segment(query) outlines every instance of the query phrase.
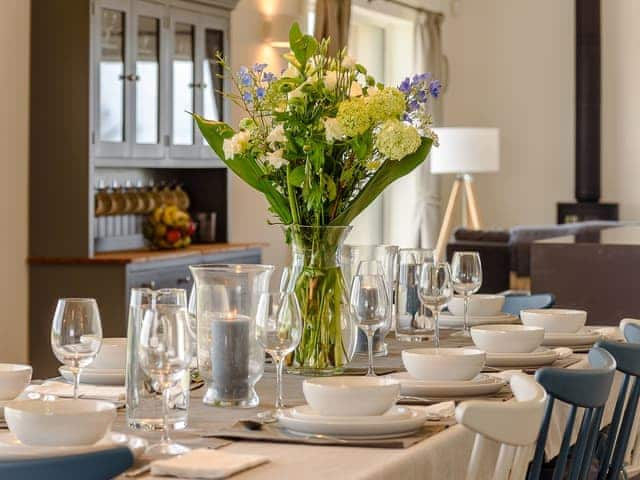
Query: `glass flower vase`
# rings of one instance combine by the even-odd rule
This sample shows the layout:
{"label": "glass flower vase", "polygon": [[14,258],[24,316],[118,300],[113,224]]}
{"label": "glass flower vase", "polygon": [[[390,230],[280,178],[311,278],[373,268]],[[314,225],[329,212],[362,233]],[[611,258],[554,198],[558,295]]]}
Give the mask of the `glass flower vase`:
{"label": "glass flower vase", "polygon": [[355,352],[358,328],[350,313],[349,304],[349,287],[345,281],[340,262],[340,250],[351,227],[313,226],[292,225],[290,229],[292,249],[292,265],[288,289],[296,292],[299,302],[304,326],[301,341],[289,361],[288,372],[314,376],[326,376],[340,374]]}

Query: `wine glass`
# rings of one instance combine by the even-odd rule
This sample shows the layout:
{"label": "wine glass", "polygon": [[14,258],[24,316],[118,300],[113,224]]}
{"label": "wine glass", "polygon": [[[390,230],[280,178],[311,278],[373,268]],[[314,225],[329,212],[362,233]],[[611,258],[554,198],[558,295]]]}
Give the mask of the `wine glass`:
{"label": "wine glass", "polygon": [[418,294],[421,302],[432,312],[434,324],[434,343],[436,348],[440,347],[439,326],[439,313],[452,297],[453,292],[453,288],[451,280],[451,273],[449,264],[445,262],[434,263],[429,261],[423,264],[420,276],[420,281],[418,289]]}
{"label": "wine glass", "polygon": [[92,363],[100,349],[102,342],[102,330],[100,314],[96,300],[92,298],[64,298],[58,300],[51,328],[51,343],[54,354],[59,361],[68,366],[73,375],[73,398],[77,400],[81,369]]}
{"label": "wine glass", "polygon": [[261,294],[258,303],[256,317],[256,337],[258,342],[272,358],[276,366],[276,387],[275,414],[271,412],[261,416],[263,421],[274,421],[284,406],[282,388],[282,380],[283,366],[285,357],[297,347],[301,339],[303,324],[299,304],[295,293],[285,291],[283,292],[266,292]]}
{"label": "wine glass", "polygon": [[359,327],[367,336],[368,350],[368,367],[367,376],[376,376],[373,367],[373,337],[376,331],[387,324],[390,317],[388,313],[390,304],[384,279],[382,267],[378,261],[365,261],[360,263],[357,272],[352,281],[350,300],[351,311]]}
{"label": "wine glass", "polygon": [[466,251],[459,251],[454,253],[451,266],[452,279],[454,290],[464,296],[464,315],[463,330],[456,335],[470,337],[470,330],[468,320],[468,308],[471,295],[479,290],[482,284],[482,269],[480,256],[478,252]]}
{"label": "wine glass", "polygon": [[148,448],[146,453],[151,456],[162,456],[182,454],[190,450],[188,447],[172,442],[169,437],[169,423],[170,395],[171,387],[185,375],[185,371],[190,365],[192,354],[191,340],[188,326],[190,321],[188,309],[185,305],[161,304],[154,302],[145,308],[140,333],[138,352],[139,362],[143,371],[163,390],[163,432],[161,442]]}

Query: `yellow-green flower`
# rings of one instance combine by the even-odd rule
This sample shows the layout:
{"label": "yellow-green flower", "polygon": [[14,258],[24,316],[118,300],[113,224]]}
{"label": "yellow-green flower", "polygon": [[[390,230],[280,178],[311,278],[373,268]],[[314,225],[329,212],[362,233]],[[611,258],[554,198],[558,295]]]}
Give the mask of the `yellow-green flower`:
{"label": "yellow-green flower", "polygon": [[336,118],[345,135],[349,137],[353,137],[361,134],[367,131],[371,125],[371,120],[366,107],[364,97],[356,97],[339,103],[338,112]]}
{"label": "yellow-green flower", "polygon": [[366,97],[366,101],[369,115],[374,122],[380,122],[392,118],[398,118],[405,110],[405,97],[397,88],[391,87],[386,87],[381,90],[370,90],[373,95]]}
{"label": "yellow-green flower", "polygon": [[375,140],[375,145],[379,152],[391,160],[400,160],[418,149],[421,143],[421,139],[416,129],[412,126],[395,119],[384,121]]}

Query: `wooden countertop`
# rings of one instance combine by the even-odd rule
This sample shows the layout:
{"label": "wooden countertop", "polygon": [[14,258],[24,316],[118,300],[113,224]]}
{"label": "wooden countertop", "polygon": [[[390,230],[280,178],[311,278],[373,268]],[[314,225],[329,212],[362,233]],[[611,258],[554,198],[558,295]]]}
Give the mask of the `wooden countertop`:
{"label": "wooden countertop", "polygon": [[268,244],[262,243],[216,243],[214,244],[195,244],[185,248],[173,250],[139,250],[98,253],[91,257],[74,257],[65,258],[61,257],[57,258],[53,257],[31,257],[27,260],[29,264],[123,264],[147,262],[194,256],[236,251],[240,251],[265,247]]}

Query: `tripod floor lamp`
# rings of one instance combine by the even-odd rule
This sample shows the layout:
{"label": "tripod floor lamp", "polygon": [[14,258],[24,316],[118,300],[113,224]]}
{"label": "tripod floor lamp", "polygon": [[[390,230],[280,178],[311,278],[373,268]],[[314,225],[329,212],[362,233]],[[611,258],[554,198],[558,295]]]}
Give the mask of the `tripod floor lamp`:
{"label": "tripod floor lamp", "polygon": [[499,150],[499,130],[495,128],[448,127],[435,129],[439,139],[440,146],[432,149],[430,160],[431,174],[456,174],[456,178],[451,190],[445,211],[435,250],[435,257],[439,259],[444,258],[447,242],[449,238],[453,224],[453,214],[459,196],[462,195],[469,227],[476,230],[482,228],[479,210],[473,186],[472,173],[495,172],[499,170],[500,159]]}

